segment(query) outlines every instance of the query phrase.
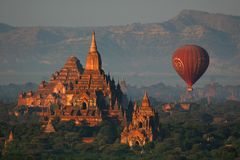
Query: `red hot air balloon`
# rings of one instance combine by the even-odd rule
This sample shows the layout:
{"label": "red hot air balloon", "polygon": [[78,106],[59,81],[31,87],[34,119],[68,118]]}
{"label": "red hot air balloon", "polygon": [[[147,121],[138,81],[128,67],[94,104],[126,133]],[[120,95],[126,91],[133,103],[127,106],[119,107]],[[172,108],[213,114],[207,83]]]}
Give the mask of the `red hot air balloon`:
{"label": "red hot air balloon", "polygon": [[186,82],[188,91],[192,91],[192,86],[204,73],[208,67],[209,63],[209,56],[206,50],[199,46],[195,45],[184,45],[176,50],[173,55],[172,58],[172,64],[177,73],[179,74],[182,79]]}

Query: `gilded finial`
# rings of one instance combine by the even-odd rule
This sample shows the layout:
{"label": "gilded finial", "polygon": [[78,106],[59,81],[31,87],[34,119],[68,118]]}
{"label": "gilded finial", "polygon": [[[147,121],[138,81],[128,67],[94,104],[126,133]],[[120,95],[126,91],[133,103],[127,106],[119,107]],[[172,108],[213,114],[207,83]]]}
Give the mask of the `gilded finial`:
{"label": "gilded finial", "polygon": [[93,30],[92,35],[92,39],[90,48],[90,52],[96,52],[97,51],[97,47],[95,37],[95,33]]}

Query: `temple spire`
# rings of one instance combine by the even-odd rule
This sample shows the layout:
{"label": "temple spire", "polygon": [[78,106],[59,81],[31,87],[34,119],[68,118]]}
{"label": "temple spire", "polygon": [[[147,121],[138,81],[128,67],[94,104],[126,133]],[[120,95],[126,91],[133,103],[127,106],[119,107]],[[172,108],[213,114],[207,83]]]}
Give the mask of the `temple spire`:
{"label": "temple spire", "polygon": [[89,52],[92,53],[97,52],[97,47],[95,37],[95,33],[93,30],[92,35],[92,39],[90,48]]}
{"label": "temple spire", "polygon": [[119,104],[117,98],[116,98],[114,106],[114,110],[118,110],[119,108]]}
{"label": "temple spire", "polygon": [[13,133],[11,130],[8,137],[5,141],[4,146],[2,150],[2,154],[5,155],[7,153],[8,149],[8,147],[9,143],[13,141],[14,137],[13,138]]}
{"label": "temple spire", "polygon": [[10,142],[13,141],[13,132],[11,130],[8,138],[9,143]]}
{"label": "temple spire", "polygon": [[46,133],[51,133],[55,132],[54,126],[52,125],[51,120],[52,119],[49,119],[44,131]]}
{"label": "temple spire", "polygon": [[100,71],[102,66],[101,57],[97,49],[96,41],[95,36],[95,32],[92,32],[92,39],[91,44],[89,49],[89,53],[88,53],[86,61],[86,65],[85,69],[88,70],[96,71]]}
{"label": "temple spire", "polygon": [[143,99],[148,99],[148,95],[146,89],[144,92],[144,95]]}
{"label": "temple spire", "polygon": [[145,90],[144,95],[142,101],[142,107],[150,107],[150,101],[147,93]]}
{"label": "temple spire", "polygon": [[136,100],[135,102],[134,100],[134,111],[136,111],[138,107],[137,104]]}

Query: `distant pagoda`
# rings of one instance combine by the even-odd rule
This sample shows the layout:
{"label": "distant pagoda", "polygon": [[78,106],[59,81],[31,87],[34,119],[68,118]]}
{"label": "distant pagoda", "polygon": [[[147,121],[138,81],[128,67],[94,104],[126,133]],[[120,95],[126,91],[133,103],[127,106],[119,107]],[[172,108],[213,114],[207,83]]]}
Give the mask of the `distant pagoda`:
{"label": "distant pagoda", "polygon": [[44,131],[46,133],[54,133],[55,131],[55,130],[52,124],[50,119],[49,119]]}
{"label": "distant pagoda", "polygon": [[151,142],[157,137],[158,130],[159,125],[157,113],[152,107],[150,104],[150,101],[146,91],[143,97],[142,102],[140,107],[138,107],[136,101],[134,105],[134,110],[132,114],[132,119],[130,123],[129,124],[125,124],[125,126],[121,134],[121,143],[126,144],[130,146],[144,146],[146,143]]}
{"label": "distant pagoda", "polygon": [[4,146],[2,152],[3,156],[4,155],[7,153],[9,144],[14,140],[14,138],[12,130],[11,130],[9,134],[7,139],[5,139]]}

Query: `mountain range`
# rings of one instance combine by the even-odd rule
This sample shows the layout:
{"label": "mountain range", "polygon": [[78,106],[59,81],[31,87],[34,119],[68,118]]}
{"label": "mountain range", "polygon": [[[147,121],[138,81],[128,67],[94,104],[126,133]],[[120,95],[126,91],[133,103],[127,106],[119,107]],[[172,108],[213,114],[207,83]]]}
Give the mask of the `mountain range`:
{"label": "mountain range", "polygon": [[94,29],[96,33],[98,48],[102,58],[104,71],[111,73],[115,79],[125,79],[128,83],[140,86],[145,86],[162,82],[168,85],[184,84],[172,68],[171,57],[175,50],[182,45],[187,44],[196,44],[201,46],[208,51],[210,58],[210,64],[208,70],[197,84],[200,86],[215,81],[225,85],[230,84],[238,85],[240,81],[240,33],[240,16],[225,15],[192,10],[184,10],[175,17],[165,22],[141,24],[137,23],[118,26],[92,27],[43,27],[39,26],[33,27],[18,27],[0,23],[0,84],[16,83],[37,82],[44,80],[48,80],[50,75],[63,66],[68,56],[74,55],[78,57],[83,65],[90,45],[91,33]]}

